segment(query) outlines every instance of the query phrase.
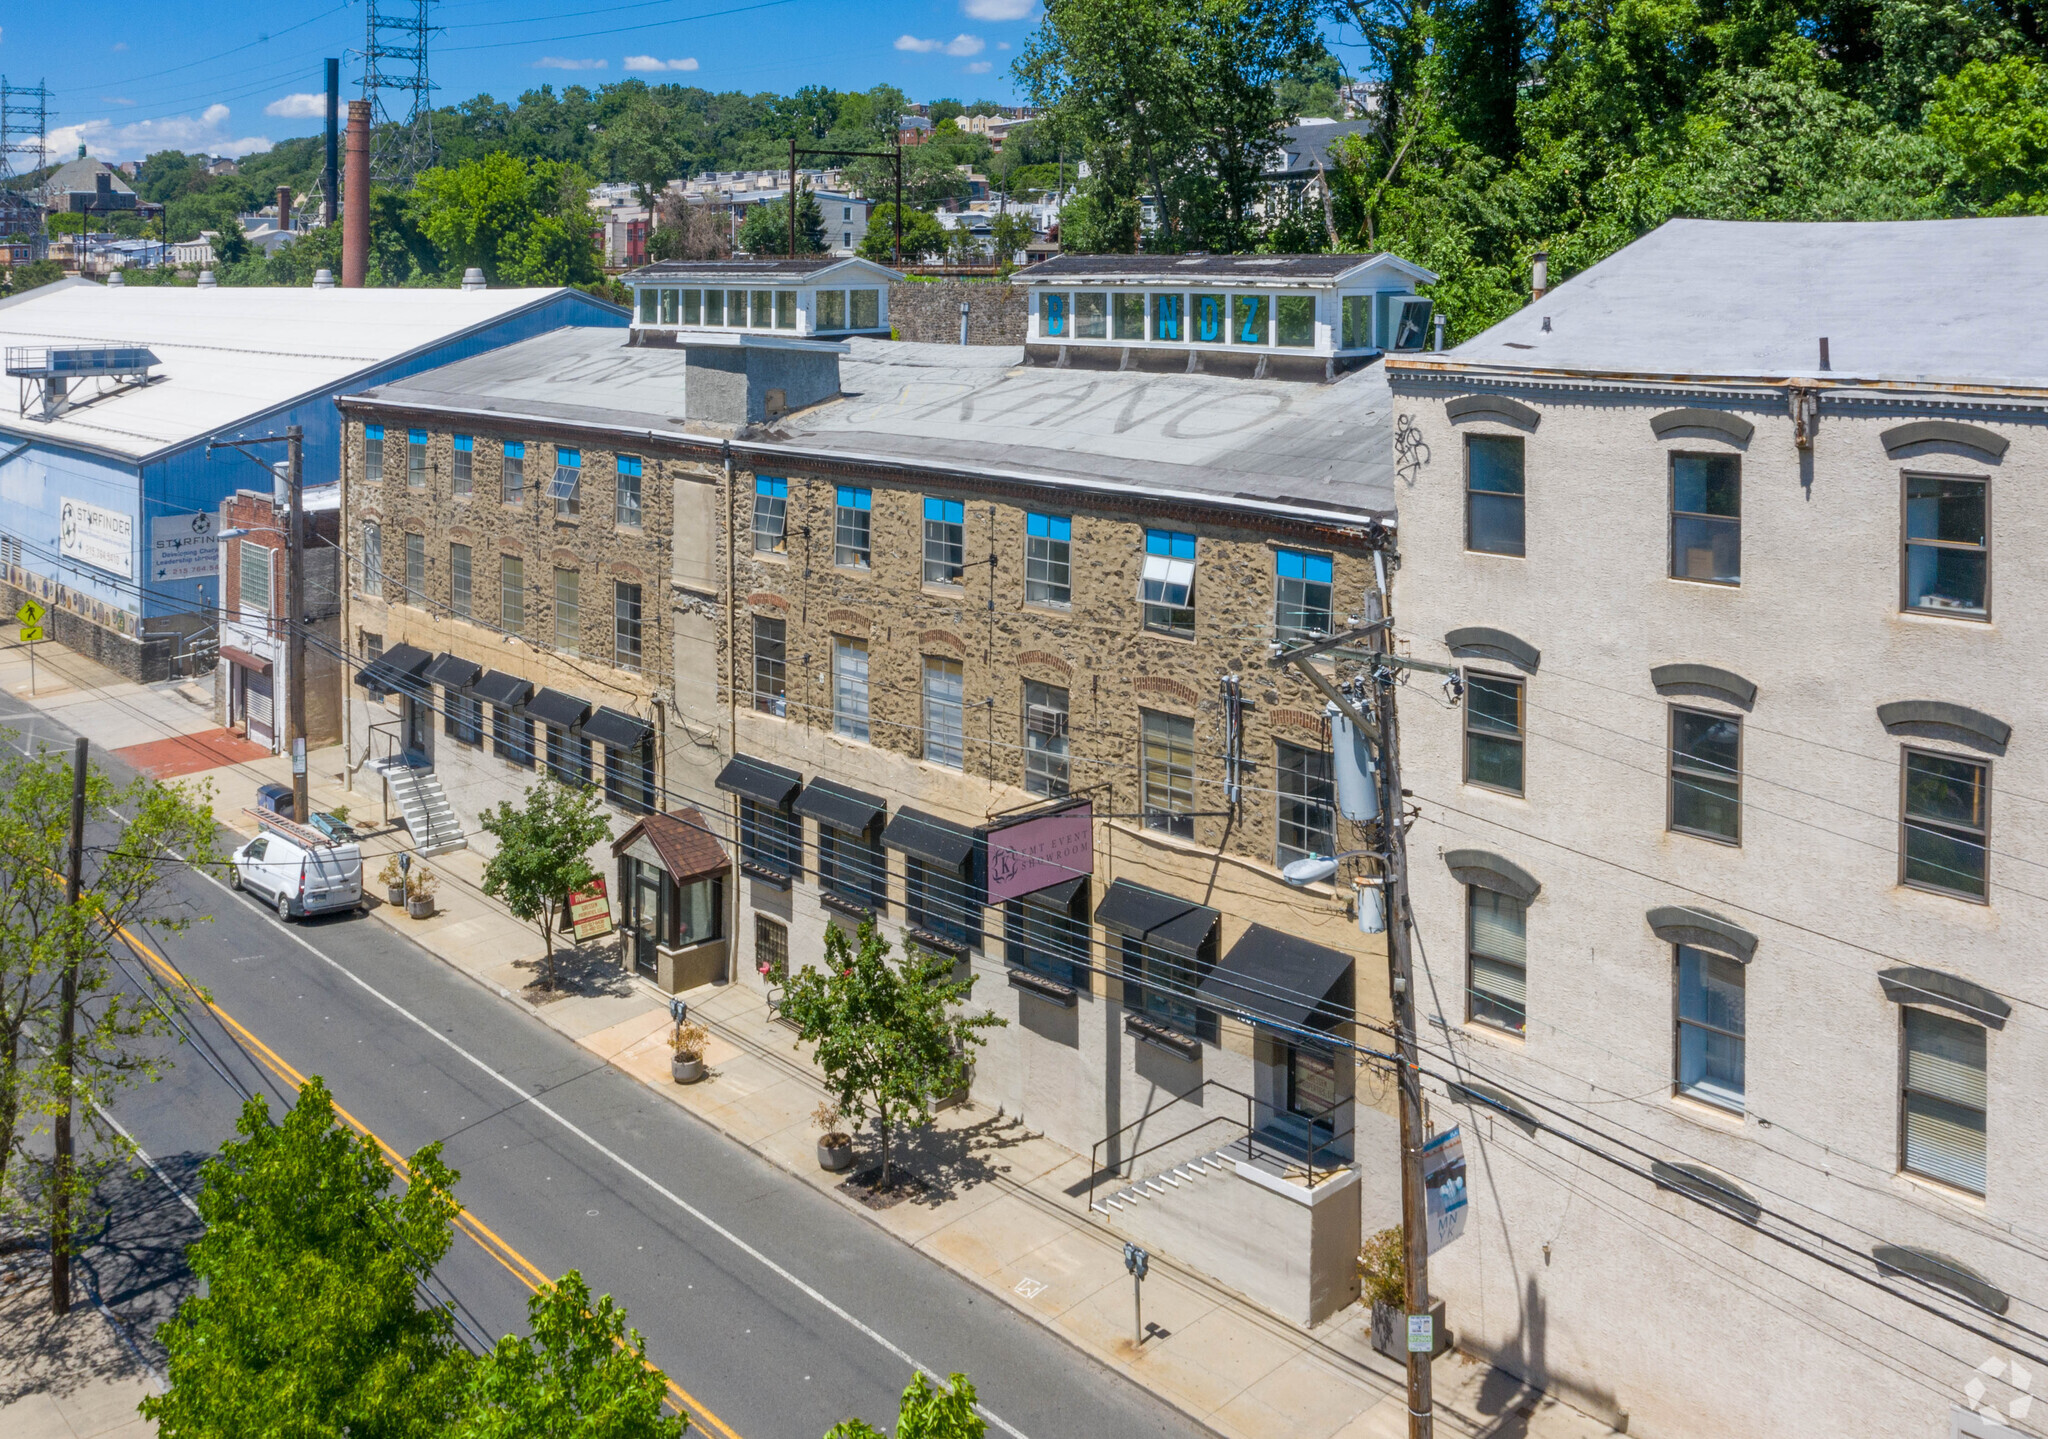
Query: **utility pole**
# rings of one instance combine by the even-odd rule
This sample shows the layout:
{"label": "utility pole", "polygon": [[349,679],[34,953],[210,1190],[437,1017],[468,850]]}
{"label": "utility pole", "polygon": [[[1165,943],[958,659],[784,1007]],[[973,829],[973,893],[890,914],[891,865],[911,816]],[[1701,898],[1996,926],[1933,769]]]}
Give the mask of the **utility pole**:
{"label": "utility pole", "polygon": [[[1377,715],[1380,727],[1380,816],[1386,843],[1387,932],[1392,1010],[1396,1028],[1403,1223],[1404,1310],[1410,1330],[1419,1316],[1427,1327],[1432,1313],[1429,1296],[1427,1215],[1422,1163],[1424,1130],[1409,932],[1410,916],[1402,788],[1400,782],[1396,704],[1397,675],[1388,641],[1374,645],[1382,652],[1373,670]],[[1412,1334],[1405,1335],[1410,1439],[1433,1439],[1432,1362],[1436,1336],[1431,1328],[1426,1346],[1418,1351]],[[1392,622],[1387,563],[1384,550],[1374,556],[1379,579],[1382,623]]]}
{"label": "utility pole", "polygon": [[797,253],[797,225],[796,218],[797,196],[797,142],[793,137],[790,142],[788,207],[788,256],[794,260]]}
{"label": "utility pole", "polygon": [[[80,936],[74,932],[67,940],[68,954],[61,984],[57,1056],[64,1091],[63,1104],[54,1123],[54,1172],[51,1235],[51,1306],[54,1317],[67,1316],[71,1306],[70,1261],[71,1238],[70,1189],[74,1168],[71,1085],[75,1069],[75,1020]],[[82,857],[87,786],[88,738],[81,736],[75,740],[69,847],[66,878],[67,925],[77,924],[82,887]]]}
{"label": "utility pole", "polygon": [[295,423],[286,428],[289,508],[285,604],[287,649],[287,742],[291,756],[295,822],[304,824],[310,821],[306,704],[306,608],[304,588],[305,535],[302,468],[303,428]]}

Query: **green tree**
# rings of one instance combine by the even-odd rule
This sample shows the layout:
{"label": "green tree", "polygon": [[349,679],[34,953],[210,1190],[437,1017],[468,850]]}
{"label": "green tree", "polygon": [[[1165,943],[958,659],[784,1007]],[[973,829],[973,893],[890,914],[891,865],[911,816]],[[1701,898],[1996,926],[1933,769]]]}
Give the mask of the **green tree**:
{"label": "green tree", "polygon": [[493,837],[498,847],[484,867],[484,893],[503,902],[517,919],[536,924],[544,945],[544,987],[555,988],[554,952],[557,916],[571,892],[585,888],[598,877],[585,852],[611,838],[609,821],[601,809],[601,795],[594,788],[565,786],[546,779],[528,790],[520,808],[506,801],[479,816],[482,829]]}
{"label": "green tree", "polygon": [[[932,214],[906,206],[902,210],[902,260],[906,264],[937,257],[945,252],[949,235]],[[896,207],[892,204],[880,204],[870,211],[867,227],[857,251],[860,256],[883,264],[894,264]]]}
{"label": "green tree", "polygon": [[679,1439],[689,1425],[687,1417],[662,1414],[666,1385],[661,1373],[647,1365],[645,1337],[627,1327],[625,1312],[607,1295],[594,1302],[581,1274],[571,1269],[556,1283],[540,1289],[529,1299],[530,1338],[508,1336],[473,1366],[460,1420],[449,1430],[454,1439],[526,1439],[542,1435],[570,1439]]}
{"label": "green tree", "polygon": [[931,1123],[933,1103],[967,1083],[970,1049],[985,1043],[980,1031],[1008,1024],[990,1011],[971,1016],[951,1011],[971,998],[975,976],[954,980],[955,959],[911,947],[899,965],[890,962],[891,947],[869,919],[862,922],[856,942],[838,925],[827,926],[823,967],[793,971],[785,991],[782,1015],[798,1027],[800,1042],[811,1043],[840,1111],[857,1125],[872,1116],[881,1142],[881,1188],[892,1185],[893,1132],[900,1126],[919,1128]]}
{"label": "green tree", "polygon": [[2010,56],[1993,64],[1974,60],[1955,75],[1939,79],[1924,113],[1926,133],[1953,156],[1958,175],[1956,187],[1963,200],[1985,214],[2038,214],[2048,210],[2048,66]]}
{"label": "green tree", "polygon": [[392,1194],[393,1172],[373,1140],[340,1126],[325,1084],[310,1078],[281,1122],[273,1122],[263,1095],[244,1106],[234,1139],[203,1167],[199,1207],[206,1231],[188,1252],[202,1286],[158,1332],[169,1357],[170,1389],[141,1405],[164,1439],[236,1439],[259,1434],[321,1439],[423,1439],[442,1434],[461,1403],[467,1355],[453,1340],[450,1314],[415,1298],[451,1243],[456,1174],[441,1161],[439,1143],[427,1145],[407,1162],[404,1191]]}
{"label": "green tree", "polygon": [[19,294],[65,278],[63,267],[58,261],[42,260],[0,270],[0,293]]}
{"label": "green tree", "polygon": [[[964,1374],[953,1372],[945,1389],[935,1386],[924,1373],[918,1372],[901,1396],[895,1439],[985,1439],[986,1423],[976,1410],[976,1390]],[[890,1439],[887,1435],[858,1419],[848,1419],[834,1426],[823,1439]]]}
{"label": "green tree", "polygon": [[998,264],[1005,276],[1016,266],[1016,256],[1027,249],[1034,237],[1034,231],[1030,221],[1020,213],[1004,210],[997,214],[991,222],[990,235],[992,249]]}
{"label": "green tree", "polygon": [[[87,845],[82,857],[80,902],[69,904],[65,884],[73,782],[70,755],[44,750],[23,756],[9,737],[0,754],[0,1218],[26,1216],[13,1159],[32,1164],[26,1141],[65,1111],[74,1113],[81,1153],[127,1154],[133,1147],[99,1117],[122,1088],[156,1078],[164,1062],[150,1057],[137,1041],[165,1031],[160,1012],[119,985],[115,956],[129,953],[123,931],[146,925],[161,933],[180,933],[194,920],[186,903],[169,892],[168,880],[185,865],[219,863],[209,786],[166,785],[141,777],[119,786],[96,764],[87,768],[87,814],[104,816],[110,807],[125,818],[121,827]],[[38,1202],[52,1207],[60,1196],[74,1224],[59,1224],[54,1206],[45,1211],[54,1246],[68,1246],[78,1212],[88,1197],[84,1164],[66,1173],[49,1172]],[[67,968],[75,974],[74,1040],[68,1072],[53,1047]]]}
{"label": "green tree", "polygon": [[438,269],[458,280],[466,267],[479,267],[492,285],[541,286],[594,283],[603,275],[588,211],[588,185],[583,171],[575,165],[546,160],[529,162],[498,151],[453,168],[433,168],[420,173],[405,209],[420,235],[438,253]]}
{"label": "green tree", "polygon": [[[752,206],[742,222],[739,234],[739,248],[755,255],[788,255],[790,246],[789,201],[785,198]],[[797,203],[796,250],[797,254],[817,254],[826,251],[823,213],[815,196],[807,186],[800,184]]]}
{"label": "green tree", "polygon": [[51,237],[66,235],[79,235],[84,233],[86,217],[80,213],[64,211],[52,211],[45,217],[44,228],[47,235]]}
{"label": "green tree", "polygon": [[623,112],[604,127],[598,143],[598,156],[610,175],[633,185],[650,211],[669,182],[683,173],[688,163],[689,141],[682,118],[670,107],[644,93],[633,100]]}

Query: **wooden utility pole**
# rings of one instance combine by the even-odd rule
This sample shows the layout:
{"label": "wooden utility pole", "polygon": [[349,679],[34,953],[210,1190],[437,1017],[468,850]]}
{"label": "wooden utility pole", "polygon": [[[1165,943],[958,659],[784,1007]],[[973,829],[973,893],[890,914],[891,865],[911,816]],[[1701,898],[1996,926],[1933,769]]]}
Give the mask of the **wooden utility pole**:
{"label": "wooden utility pole", "polygon": [[294,803],[293,819],[302,825],[310,822],[308,766],[307,762],[306,665],[305,535],[302,456],[304,432],[299,424],[287,426],[287,480],[289,504],[286,563],[285,609],[287,680],[287,748],[291,756]]}
{"label": "wooden utility pole", "polygon": [[[1410,920],[1402,788],[1400,784],[1396,704],[1397,674],[1390,653],[1374,666],[1377,716],[1380,728],[1380,815],[1386,842],[1387,933],[1391,997],[1399,1065],[1399,1130],[1403,1208],[1404,1312],[1409,1319],[1431,1316],[1427,1271],[1428,1255],[1427,1213],[1421,1154],[1425,1141],[1415,1012],[1413,972],[1408,931]],[[1409,1439],[1433,1439],[1432,1362],[1435,1336],[1432,1329],[1429,1349],[1406,1351]],[[1391,596],[1381,588],[1382,616],[1391,616]],[[1399,1341],[1408,1342],[1405,1323]]]}
{"label": "wooden utility pole", "polygon": [[796,140],[792,138],[790,142],[788,207],[788,256],[794,260],[797,253],[797,224],[796,220],[797,198],[797,160],[798,152]]}
{"label": "wooden utility pole", "polygon": [[[64,1091],[62,1106],[55,1117],[51,1236],[51,1310],[55,1317],[66,1316],[70,1309],[71,1208],[69,1191],[75,1169],[72,1124],[71,1084],[75,1070],[75,1015],[77,994],[79,934],[67,936],[68,953],[62,980],[56,1057]],[[82,890],[82,857],[87,786],[88,739],[82,736],[75,740],[69,850],[66,877],[67,925],[76,925]]]}

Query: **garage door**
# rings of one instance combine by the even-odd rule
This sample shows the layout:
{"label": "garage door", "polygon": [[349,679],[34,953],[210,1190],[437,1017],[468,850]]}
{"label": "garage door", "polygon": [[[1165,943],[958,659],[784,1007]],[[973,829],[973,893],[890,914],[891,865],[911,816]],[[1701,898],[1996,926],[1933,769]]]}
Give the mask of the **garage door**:
{"label": "garage door", "polygon": [[261,743],[274,744],[274,703],[271,676],[246,670],[246,714],[250,737]]}

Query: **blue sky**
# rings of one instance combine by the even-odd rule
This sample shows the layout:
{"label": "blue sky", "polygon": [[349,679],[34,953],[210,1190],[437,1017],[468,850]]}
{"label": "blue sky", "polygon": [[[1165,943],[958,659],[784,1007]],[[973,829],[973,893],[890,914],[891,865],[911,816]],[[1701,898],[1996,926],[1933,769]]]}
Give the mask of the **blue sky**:
{"label": "blue sky", "polygon": [[[815,82],[846,90],[893,82],[913,98],[1018,99],[1007,70],[1042,13],[1035,0],[539,0],[435,0],[431,66],[442,104],[487,92],[505,101],[543,83],[596,85],[633,76],[727,90],[784,92]],[[343,57],[343,100],[357,93],[366,14],[362,0],[215,0],[211,3],[103,8],[88,15],[64,6],[11,6],[0,29],[0,74],[15,85],[45,82],[52,91],[51,147],[68,156],[80,142],[108,160],[136,159],[164,147],[238,155],[320,128],[323,58]]]}

